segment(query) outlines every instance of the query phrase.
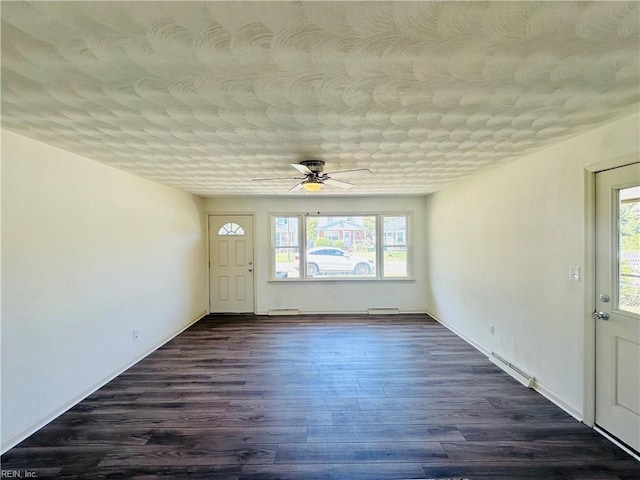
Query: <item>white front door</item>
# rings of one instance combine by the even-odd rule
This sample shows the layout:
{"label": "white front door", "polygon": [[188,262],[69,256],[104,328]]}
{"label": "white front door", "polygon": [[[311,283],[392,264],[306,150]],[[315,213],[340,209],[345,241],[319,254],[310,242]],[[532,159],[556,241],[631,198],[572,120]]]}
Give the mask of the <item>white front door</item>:
{"label": "white front door", "polygon": [[596,324],[596,424],[636,451],[640,450],[640,163],[597,173],[596,178],[596,310],[594,317]]}
{"label": "white front door", "polygon": [[254,313],[253,244],[253,215],[209,215],[209,243],[210,313]]}

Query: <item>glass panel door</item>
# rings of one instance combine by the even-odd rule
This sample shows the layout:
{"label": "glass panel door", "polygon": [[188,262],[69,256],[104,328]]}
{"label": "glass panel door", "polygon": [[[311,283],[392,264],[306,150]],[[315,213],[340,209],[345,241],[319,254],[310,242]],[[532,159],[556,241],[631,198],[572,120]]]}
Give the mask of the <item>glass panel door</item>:
{"label": "glass panel door", "polygon": [[640,187],[633,187],[619,190],[618,211],[618,240],[619,244],[618,267],[618,309],[634,313],[640,313]]}

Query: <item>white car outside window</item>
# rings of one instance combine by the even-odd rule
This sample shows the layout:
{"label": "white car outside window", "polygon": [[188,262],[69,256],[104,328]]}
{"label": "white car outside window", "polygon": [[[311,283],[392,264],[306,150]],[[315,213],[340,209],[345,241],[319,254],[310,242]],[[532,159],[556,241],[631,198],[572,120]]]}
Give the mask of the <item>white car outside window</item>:
{"label": "white car outside window", "polygon": [[318,247],[307,250],[307,276],[314,276],[319,274],[336,273],[354,274],[360,276],[371,275],[374,271],[374,263],[372,259],[363,256],[353,255],[339,248],[333,247]]}

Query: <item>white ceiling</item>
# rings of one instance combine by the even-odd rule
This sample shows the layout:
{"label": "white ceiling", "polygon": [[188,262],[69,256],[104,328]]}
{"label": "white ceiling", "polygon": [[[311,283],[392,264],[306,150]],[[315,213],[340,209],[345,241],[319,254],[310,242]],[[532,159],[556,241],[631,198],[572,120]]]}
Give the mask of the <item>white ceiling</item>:
{"label": "white ceiling", "polygon": [[327,161],[325,171],[370,168],[375,175],[339,177],[357,184],[348,192],[327,186],[321,194],[426,194],[479,171],[516,158],[638,110],[639,92],[639,2],[428,2],[2,2],[2,127],[182,190],[201,195],[285,194],[296,180],[250,183],[249,178],[297,176],[290,163],[313,157]]}

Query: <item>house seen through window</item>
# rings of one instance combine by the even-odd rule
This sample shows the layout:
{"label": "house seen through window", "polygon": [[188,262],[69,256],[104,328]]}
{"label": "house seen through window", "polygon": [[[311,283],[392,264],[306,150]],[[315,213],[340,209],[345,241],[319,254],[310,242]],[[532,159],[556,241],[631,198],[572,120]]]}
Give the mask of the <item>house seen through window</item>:
{"label": "house seen through window", "polygon": [[408,215],[375,215],[321,216],[307,216],[297,215],[272,217],[273,239],[273,262],[275,279],[292,279],[313,280],[337,278],[350,279],[400,278],[408,276]]}

